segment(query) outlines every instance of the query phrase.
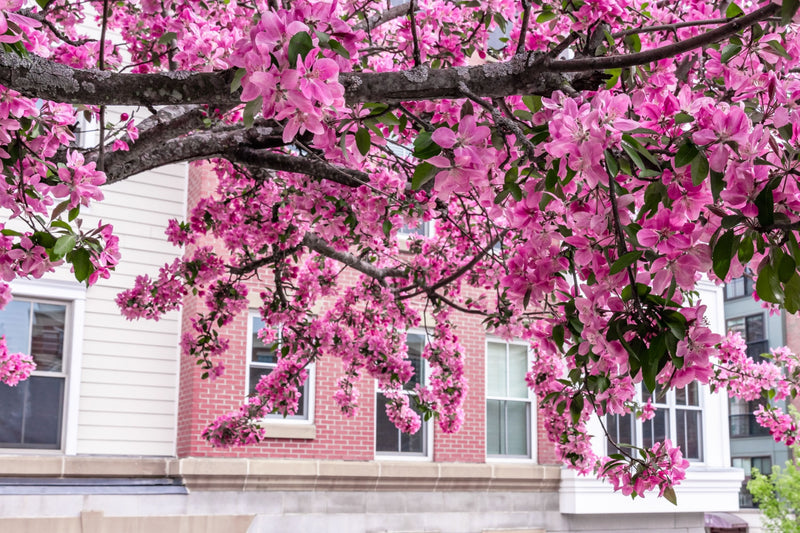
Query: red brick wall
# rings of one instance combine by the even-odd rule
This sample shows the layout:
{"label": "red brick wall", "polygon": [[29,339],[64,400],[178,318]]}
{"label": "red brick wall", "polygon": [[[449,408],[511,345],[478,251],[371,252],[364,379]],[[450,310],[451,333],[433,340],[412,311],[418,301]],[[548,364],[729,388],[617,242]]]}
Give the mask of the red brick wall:
{"label": "red brick wall", "polygon": [[[199,456],[309,458],[365,461],[374,459],[375,382],[371,379],[363,379],[360,385],[361,398],[359,414],[353,418],[347,418],[340,413],[332,398],[342,370],[341,360],[333,359],[320,360],[315,366],[315,404],[313,408],[316,439],[268,439],[258,445],[226,450],[213,449],[200,436],[206,425],[218,415],[237,409],[245,397],[246,377],[247,316],[241,316],[224,331],[230,340],[230,349],[224,360],[225,374],[214,382],[200,379],[202,372],[192,359],[184,356],[181,361],[178,442],[178,456]],[[480,316],[462,315],[457,318],[459,339],[465,351],[465,371],[470,385],[464,406],[466,419],[460,431],[454,434],[444,434],[434,423],[433,460],[441,462],[485,462],[485,367],[486,337]],[[215,178],[194,165],[189,172],[189,205],[193,205],[203,195],[213,191]],[[556,463],[555,454],[545,437],[540,419],[537,430],[538,440],[538,463]],[[185,302],[183,324],[184,332],[189,326],[189,318],[203,303],[190,296]]]}

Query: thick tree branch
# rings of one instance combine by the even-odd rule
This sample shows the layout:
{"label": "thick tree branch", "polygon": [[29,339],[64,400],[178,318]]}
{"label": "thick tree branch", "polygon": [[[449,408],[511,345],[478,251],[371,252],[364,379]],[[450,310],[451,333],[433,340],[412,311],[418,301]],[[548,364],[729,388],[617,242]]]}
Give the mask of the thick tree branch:
{"label": "thick tree branch", "polygon": [[313,234],[309,233],[305,235],[302,243],[310,249],[320,254],[340,262],[376,280],[384,285],[386,278],[407,278],[408,274],[403,269],[393,268],[379,268],[370,263],[366,263],[357,257],[349,253],[336,250],[326,243],[320,238]]}
{"label": "thick tree branch", "polygon": [[[520,54],[506,62],[467,67],[431,70],[425,67],[399,72],[361,73],[344,73],[338,78],[345,88],[345,98],[349,104],[378,101],[391,104],[407,101],[462,97],[461,84],[478,97],[500,97],[518,94],[548,95],[570,84],[575,90],[596,89],[600,83],[603,69],[624,68],[646,64],[683,53],[721,40],[777,13],[781,6],[770,4],[701,35],[648,51],[631,54],[559,61],[537,54]],[[20,92],[25,96],[62,102],[101,105],[150,105],[205,104],[216,106],[239,102],[239,94],[229,92],[233,74],[232,70],[210,73],[181,71],[151,74],[114,73],[74,69],[34,55],[24,59],[10,52],[1,52],[0,57],[0,84]]]}
{"label": "thick tree branch", "polygon": [[291,156],[277,153],[266,150],[261,150],[245,147],[232,147],[221,155],[227,159],[247,165],[262,168],[303,174],[334,182],[350,187],[357,187],[369,183],[369,175],[363,172],[327,164],[307,157]]}
{"label": "thick tree branch", "polygon": [[354,27],[357,30],[368,30],[373,29],[387,22],[406,15],[409,11],[410,7],[410,2],[400,4],[378,14],[368,18],[366,21],[360,23]]}

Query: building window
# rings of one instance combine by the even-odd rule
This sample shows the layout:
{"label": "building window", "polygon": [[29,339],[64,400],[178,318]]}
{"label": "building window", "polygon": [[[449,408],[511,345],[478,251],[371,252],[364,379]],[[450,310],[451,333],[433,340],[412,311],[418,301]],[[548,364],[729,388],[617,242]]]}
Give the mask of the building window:
{"label": "building window", "polygon": [[735,278],[725,285],[725,290],[724,294],[726,300],[734,299],[752,295],[754,286],[752,279],[747,274],[738,278]]}
{"label": "building window", "polygon": [[654,394],[644,389],[642,396],[644,402],[650,401],[657,409],[654,417],[649,420],[635,420],[630,414],[623,416],[618,415],[606,417],[606,428],[610,438],[607,443],[607,453],[617,453],[616,445],[623,449],[628,444],[647,449],[652,447],[655,443],[668,438],[680,448],[685,459],[699,461],[703,460],[703,444],[702,433],[703,429],[701,395],[701,390],[698,383],[691,383],[684,388],[670,390],[665,395],[659,386]]}
{"label": "building window", "polygon": [[[278,332],[277,341],[271,345],[267,345],[259,338],[258,332],[266,326],[260,316],[251,313],[248,352],[249,356],[247,381],[248,385],[247,394],[251,395],[255,394],[256,387],[262,376],[269,375],[277,365],[277,351],[280,346],[280,332]],[[313,368],[308,368],[309,374],[308,378],[300,390],[301,396],[296,414],[285,417],[280,414],[270,414],[267,418],[283,419],[301,421],[311,420],[310,410],[313,378]]]}
{"label": "building window", "polygon": [[752,477],[752,470],[754,469],[762,474],[769,475],[772,471],[772,459],[767,455],[762,457],[744,457],[732,458],[732,466],[744,470],[745,479],[742,484],[739,497],[740,507],[745,508],[752,508],[757,507],[754,503],[751,495],[746,486]]}
{"label": "building window", "polygon": [[415,226],[411,226],[405,225],[398,229],[398,236],[406,238],[413,236],[430,237],[432,234],[432,222],[428,221],[421,221]]}
{"label": "building window", "polygon": [[487,385],[486,406],[487,456],[496,457],[532,457],[532,401],[531,392],[524,379],[529,365],[527,344],[490,341],[487,344]]}
{"label": "building window", "polygon": [[[419,456],[423,457],[428,455],[428,442],[429,424],[423,422],[419,430],[413,434],[403,433],[393,424],[386,413],[387,399],[379,389],[377,394],[376,405],[376,453],[380,455],[398,455]],[[414,370],[414,376],[403,386],[405,394],[414,395],[413,390],[417,384],[424,384],[426,380],[426,369],[422,354],[426,341],[426,335],[419,333],[407,333],[407,340],[408,360],[412,363]],[[413,409],[413,400],[410,405]]]}
{"label": "building window", "polygon": [[66,304],[54,302],[14,299],[0,313],[0,335],[4,335],[10,352],[31,354],[37,366],[30,378],[14,387],[0,384],[0,404],[3,408],[3,414],[0,418],[0,448],[62,449],[67,369],[66,330],[68,311]]}
{"label": "building window", "polygon": [[768,352],[769,348],[769,342],[766,337],[765,321],[763,313],[744,317],[733,318],[726,321],[726,327],[729,332],[738,332],[747,344],[747,355],[757,363],[764,360],[761,354]]}

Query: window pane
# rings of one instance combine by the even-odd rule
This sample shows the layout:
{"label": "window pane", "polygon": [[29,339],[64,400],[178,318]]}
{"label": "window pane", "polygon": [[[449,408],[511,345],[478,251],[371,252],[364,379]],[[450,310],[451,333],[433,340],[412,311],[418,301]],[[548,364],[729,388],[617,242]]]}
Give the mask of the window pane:
{"label": "window pane", "polygon": [[[268,346],[258,337],[258,333],[265,325],[262,318],[253,316],[252,321],[251,348],[251,362],[270,364],[278,363],[274,343]],[[251,386],[251,391],[253,390]]]}
{"label": "window pane", "polygon": [[643,448],[649,448],[653,446],[655,442],[664,440],[667,437],[668,421],[667,417],[668,411],[664,409],[661,409],[656,411],[654,418],[648,421],[643,422]]}
{"label": "window pane", "polygon": [[424,360],[422,357],[422,352],[424,348],[425,340],[425,336],[420,334],[407,334],[408,357],[414,369],[414,376],[404,385],[404,389],[409,390],[413,390],[416,384],[425,383],[425,377]]}
{"label": "window pane", "polygon": [[382,394],[378,392],[376,404],[376,451],[388,453],[404,453],[425,454],[425,447],[426,425],[424,422],[418,432],[412,435],[403,433],[393,425],[386,413],[387,398]]}
{"label": "window pane", "polygon": [[746,318],[746,333],[747,331],[746,341],[751,342],[765,339],[764,317],[762,313],[758,315],[750,316]]}
{"label": "window pane", "polygon": [[61,372],[63,368],[63,352],[66,308],[62,305],[58,305],[39,303],[33,303],[33,323],[31,331],[31,354],[36,362],[38,371],[44,371]]}
{"label": "window pane", "polygon": [[698,411],[676,410],[676,440],[681,449],[685,459],[702,459],[700,437],[701,424],[700,417],[701,413]]}
{"label": "window pane", "polygon": [[3,406],[3,413],[0,417],[0,446],[17,445],[22,443],[23,423],[23,419],[25,400],[29,385],[29,380],[21,382],[14,388],[4,384],[0,384],[0,406]]}
{"label": "window pane", "polygon": [[25,407],[25,428],[24,443],[37,448],[60,448],[61,424],[61,415],[63,407],[64,378],[39,376],[31,376],[30,381],[30,388]]}
{"label": "window pane", "polygon": [[487,352],[487,365],[488,369],[487,384],[488,395],[496,397],[506,397],[508,392],[506,378],[508,372],[506,354],[506,343],[488,343]]}
{"label": "window pane", "polygon": [[745,295],[745,277],[740,277],[730,281],[730,282],[726,284],[726,297],[730,299],[740,297]]}
{"label": "window pane", "polygon": [[675,389],[676,404],[683,406],[699,406],[699,401],[698,384],[695,382],[688,384],[685,388]]}
{"label": "window pane", "polygon": [[522,345],[512,345],[509,345],[509,377],[508,375],[509,391],[508,396],[518,398],[528,398],[528,388],[525,380],[525,376],[528,370],[528,351],[526,346]]}
{"label": "window pane", "polygon": [[33,376],[15,387],[0,385],[0,404],[4,409],[4,414],[0,419],[0,446],[13,447],[59,449],[61,441],[61,415],[63,410],[64,378],[41,376]]}
{"label": "window pane", "polygon": [[272,368],[268,368],[256,367],[251,366],[250,369],[248,395],[253,395],[256,391],[256,386],[259,382],[262,376],[268,375],[272,370]]}
{"label": "window pane", "polygon": [[727,321],[727,330],[731,332],[738,332],[746,342],[748,340],[745,326],[745,322],[744,318],[735,318]]}
{"label": "window pane", "polygon": [[487,400],[486,415],[487,439],[487,455],[500,455],[505,448],[503,432],[501,430],[501,421],[503,417],[502,402],[498,400]]}
{"label": "window pane", "polygon": [[4,309],[0,314],[0,335],[5,335],[9,353],[19,353],[30,354],[30,317],[31,303],[26,301],[12,300]]}
{"label": "window pane", "polygon": [[528,425],[529,415],[529,404],[525,402],[506,401],[507,419],[506,429],[507,439],[507,448],[506,452],[508,455],[523,456],[528,456],[528,441],[529,429]]}
{"label": "window pane", "polygon": [[634,445],[634,425],[635,421],[633,415],[629,413],[623,416],[619,415],[611,415],[606,417],[606,424],[608,433],[611,438],[607,442],[607,453],[615,453],[619,451],[617,445],[624,449],[628,447],[624,445]]}

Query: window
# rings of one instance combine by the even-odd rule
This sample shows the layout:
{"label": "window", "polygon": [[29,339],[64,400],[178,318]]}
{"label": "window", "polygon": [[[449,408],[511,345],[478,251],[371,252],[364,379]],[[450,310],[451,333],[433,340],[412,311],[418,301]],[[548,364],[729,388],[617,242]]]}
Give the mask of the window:
{"label": "window", "polygon": [[[386,413],[387,399],[379,389],[376,400],[376,453],[380,455],[403,455],[424,457],[428,455],[428,442],[429,424],[423,422],[419,430],[414,434],[403,433],[391,422]],[[426,336],[421,333],[407,333],[408,358],[414,369],[414,376],[404,386],[405,394],[413,395],[413,390],[417,384],[424,384],[426,379],[426,370],[422,354],[426,341]]]}
{"label": "window", "polygon": [[63,440],[67,365],[66,333],[67,329],[68,308],[66,304],[56,302],[29,300],[17,298],[8,304],[0,314],[0,335],[5,335],[9,351],[31,354],[37,366],[30,378],[14,387],[0,385],[0,404],[3,408],[3,414],[0,418],[0,448],[61,449]]}
{"label": "window", "polygon": [[428,221],[420,221],[417,225],[413,227],[405,225],[401,227],[398,231],[398,236],[406,238],[412,236],[419,236],[424,237],[432,235],[432,222]]}
{"label": "window", "polygon": [[[618,415],[606,417],[606,428],[610,436],[621,448],[625,448],[624,443],[647,449],[652,447],[655,443],[668,438],[676,445],[680,447],[684,458],[696,461],[703,460],[701,389],[697,383],[691,383],[684,388],[671,390],[665,394],[658,386],[655,395],[643,389],[643,402],[650,400],[657,410],[653,419],[643,421],[635,419],[629,414],[623,417]],[[616,453],[614,442],[607,440],[607,453]]]}
{"label": "window", "polygon": [[526,344],[489,341],[487,345],[487,386],[486,405],[487,455],[494,457],[532,457],[532,405],[531,392],[525,381],[525,376],[528,370],[528,348]]}
{"label": "window", "polygon": [[740,489],[739,500],[740,507],[745,508],[752,508],[757,507],[753,501],[752,496],[747,489],[747,485],[751,478],[753,469],[757,470],[759,473],[769,475],[772,471],[772,462],[771,457],[767,456],[761,457],[744,457],[732,458],[732,466],[744,470],[745,478]]}
{"label": "window", "polygon": [[735,278],[725,285],[725,290],[724,295],[726,300],[734,299],[752,295],[754,286],[752,279],[747,274],[738,278]]}
{"label": "window", "polygon": [[747,344],[747,355],[757,362],[764,360],[761,355],[769,350],[769,342],[766,338],[764,314],[757,314],[744,317],[740,317],[727,320],[726,327],[728,331],[735,332],[739,332]]}
{"label": "window", "polygon": [[[266,345],[258,336],[258,332],[266,326],[263,321],[258,315],[252,314],[250,318],[248,375],[247,380],[248,385],[247,394],[252,396],[255,392],[255,388],[262,376],[267,375],[277,366],[277,349],[280,344],[280,331],[276,343],[272,345]],[[300,392],[301,396],[296,414],[284,418],[288,420],[306,421],[311,419],[310,414],[311,397],[312,391],[313,369],[309,369],[309,375]],[[283,415],[277,414],[270,414],[268,418],[284,419]]]}

